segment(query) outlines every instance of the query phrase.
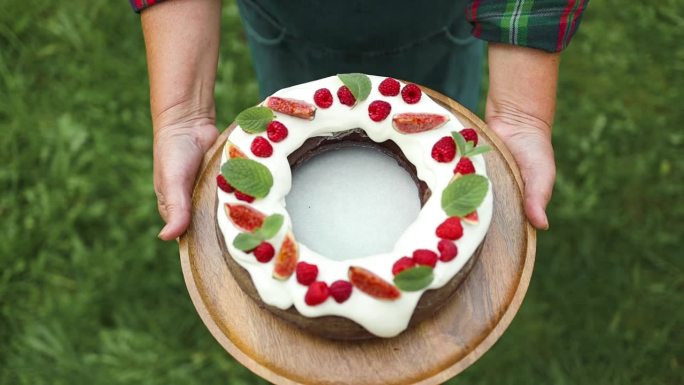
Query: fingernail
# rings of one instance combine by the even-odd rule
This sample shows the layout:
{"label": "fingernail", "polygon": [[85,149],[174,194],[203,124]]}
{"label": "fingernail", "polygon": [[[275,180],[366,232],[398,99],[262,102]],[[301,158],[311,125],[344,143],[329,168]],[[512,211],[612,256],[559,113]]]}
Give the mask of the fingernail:
{"label": "fingernail", "polygon": [[163,232],[164,234],[166,229],[167,229],[167,225],[165,225],[161,230],[157,236],[160,239],[162,239]]}

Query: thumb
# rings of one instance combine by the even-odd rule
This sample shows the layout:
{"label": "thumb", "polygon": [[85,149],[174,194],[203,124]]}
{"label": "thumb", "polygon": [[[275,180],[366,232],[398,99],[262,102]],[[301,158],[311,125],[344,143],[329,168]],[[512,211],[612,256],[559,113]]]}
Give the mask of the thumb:
{"label": "thumb", "polygon": [[545,230],[549,228],[549,224],[545,209],[551,197],[555,178],[555,167],[553,163],[538,163],[536,162],[521,170],[525,181],[524,196],[524,208],[526,215],[533,226],[536,228]]}
{"label": "thumb", "polygon": [[554,159],[554,154],[550,139],[543,135],[528,134],[510,142],[512,152],[520,168],[524,184],[524,210],[531,224],[536,228],[545,230],[549,228],[549,222],[545,210],[551,197],[556,175],[556,171]]}
{"label": "thumb", "polygon": [[524,184],[524,194],[523,203],[525,214],[532,225],[536,228],[545,230],[549,228],[549,222],[545,210],[551,197],[556,175],[553,149],[550,136],[541,130],[530,127],[520,126],[514,127],[501,125],[496,122],[492,122],[491,127],[507,145],[519,167]]}
{"label": "thumb", "polygon": [[184,185],[176,185],[170,184],[168,188],[158,193],[158,209],[166,223],[158,235],[159,238],[166,241],[174,239],[182,235],[190,224],[191,214],[191,209],[190,186]]}

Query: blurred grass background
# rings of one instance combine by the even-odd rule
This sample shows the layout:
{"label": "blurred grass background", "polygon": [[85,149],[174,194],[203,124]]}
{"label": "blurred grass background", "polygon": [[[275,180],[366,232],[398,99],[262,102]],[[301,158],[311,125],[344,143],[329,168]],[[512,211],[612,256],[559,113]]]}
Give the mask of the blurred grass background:
{"label": "blurred grass background", "polygon": [[[155,238],[162,224],[157,215],[151,180],[151,140],[144,50],[138,17],[131,12],[126,1],[105,2],[65,1],[61,2],[0,0],[0,311],[0,384],[251,384],[264,383],[227,355],[208,333],[191,304],[183,282],[175,243],[163,243]],[[644,2],[592,1],[579,34],[563,56],[557,117],[554,136],[559,172],[554,198],[550,207],[551,231],[539,234],[536,270],[524,305],[504,337],[483,358],[450,384],[684,384],[684,262],[682,248],[684,221],[684,3],[679,0]],[[257,88],[235,4],[224,4],[221,62],[217,87],[218,127],[226,126],[239,110],[257,102]]]}

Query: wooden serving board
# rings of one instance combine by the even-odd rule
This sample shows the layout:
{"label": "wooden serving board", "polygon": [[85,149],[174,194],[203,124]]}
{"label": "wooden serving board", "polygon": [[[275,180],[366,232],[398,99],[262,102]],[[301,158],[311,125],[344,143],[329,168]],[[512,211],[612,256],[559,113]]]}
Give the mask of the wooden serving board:
{"label": "wooden serving board", "polygon": [[439,384],[458,374],[482,356],[501,336],[519,309],[531,278],[536,248],[536,232],[524,217],[522,195],[522,179],[512,156],[501,141],[480,119],[459,104],[439,93],[423,88],[424,92],[453,112],[466,127],[477,127],[481,141],[490,144],[495,150],[486,154],[487,171],[493,185],[494,197],[494,212],[491,225],[478,260],[452,300],[434,316],[394,338],[349,342],[329,340],[311,335],[280,319],[260,307],[242,292],[228,270],[217,241],[215,221],[216,176],[219,171],[221,151],[228,135],[236,125],[230,125],[205,156],[193,195],[193,217],[188,231],[179,240],[181,264],[188,291],[201,318],[217,341],[239,362],[258,375],[275,384],[311,384],[321,385],[344,384],[372,385]]}

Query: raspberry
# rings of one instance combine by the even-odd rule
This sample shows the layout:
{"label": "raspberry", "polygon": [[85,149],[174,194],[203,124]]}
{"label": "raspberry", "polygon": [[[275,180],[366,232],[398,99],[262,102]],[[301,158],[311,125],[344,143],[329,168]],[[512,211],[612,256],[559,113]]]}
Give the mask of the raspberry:
{"label": "raspberry", "polygon": [[353,106],[356,102],[355,98],[347,86],[342,86],[338,89],[337,94],[338,98],[342,104],[349,106]]}
{"label": "raspberry", "polygon": [[267,263],[272,259],[275,254],[275,250],[273,246],[269,243],[263,240],[253,251],[253,252],[257,260],[262,263]]}
{"label": "raspberry", "polygon": [[296,267],[296,274],[297,280],[300,284],[305,285],[309,285],[315,281],[317,277],[318,273],[318,266],[304,262],[299,262]]}
{"label": "raspberry", "polygon": [[408,257],[402,257],[395,262],[392,267],[392,271],[393,275],[396,275],[405,270],[411,268],[415,266],[415,262],[412,258]]}
{"label": "raspberry", "polygon": [[370,119],[376,122],[379,122],[385,119],[389,114],[391,110],[391,105],[387,102],[379,100],[371,102],[368,108],[368,111]]}
{"label": "raspberry", "polygon": [[267,135],[270,140],[276,143],[281,141],[285,139],[288,135],[288,130],[286,126],[282,123],[278,121],[274,120],[268,124],[267,129]]}
{"label": "raspberry", "polygon": [[418,265],[424,265],[429,266],[434,268],[438,259],[438,257],[436,253],[430,250],[424,249],[418,249],[413,252],[413,258],[414,262]]}
{"label": "raspberry", "polygon": [[459,132],[466,142],[473,141],[473,145],[477,146],[478,142],[478,136],[476,132],[473,128],[465,128]]}
{"label": "raspberry", "polygon": [[422,95],[422,91],[417,85],[413,84],[408,84],[402,89],[401,94],[404,101],[409,104],[414,104],[420,101]]}
{"label": "raspberry", "polygon": [[217,184],[219,188],[223,191],[227,193],[232,193],[235,189],[230,185],[222,174],[218,174],[216,178]]}
{"label": "raspberry", "polygon": [[457,256],[458,252],[457,246],[451,241],[446,239],[443,239],[438,242],[437,248],[440,253],[439,260],[443,262],[448,262],[452,260]]}
{"label": "raspberry", "polygon": [[390,77],[388,77],[381,82],[378,87],[379,92],[384,96],[395,96],[399,94],[400,90],[400,83],[396,80]]}
{"label": "raspberry", "polygon": [[314,94],[314,101],[318,107],[325,109],[330,107],[333,102],[333,98],[331,92],[326,88],[322,88],[317,90]]}
{"label": "raspberry", "polygon": [[245,194],[239,191],[235,191],[235,197],[239,200],[249,203],[253,202],[255,199],[255,198],[247,194]]}
{"label": "raspberry", "polygon": [[454,159],[456,152],[456,148],[454,140],[451,136],[444,136],[435,143],[432,149],[431,155],[437,162],[446,163],[450,162]]}
{"label": "raspberry", "polygon": [[315,306],[320,304],[326,301],[330,294],[329,288],[325,282],[318,281],[310,284],[308,289],[305,295],[305,301],[307,305],[311,306]]}
{"label": "raspberry", "polygon": [[456,217],[449,217],[442,223],[437,227],[436,231],[436,235],[440,238],[452,240],[456,240],[462,237],[463,233],[463,229],[461,223],[460,218]]}
{"label": "raspberry", "polygon": [[271,144],[264,138],[258,135],[253,141],[251,145],[251,149],[252,153],[258,157],[266,158],[271,156],[273,152],[273,148]]}
{"label": "raspberry", "polygon": [[454,169],[454,174],[458,174],[463,175],[474,173],[475,171],[472,161],[468,158],[466,157],[462,157],[458,162]]}
{"label": "raspberry", "polygon": [[343,280],[339,280],[334,282],[330,285],[329,290],[330,294],[337,303],[342,303],[346,301],[351,295],[352,291],[352,285],[350,282]]}

